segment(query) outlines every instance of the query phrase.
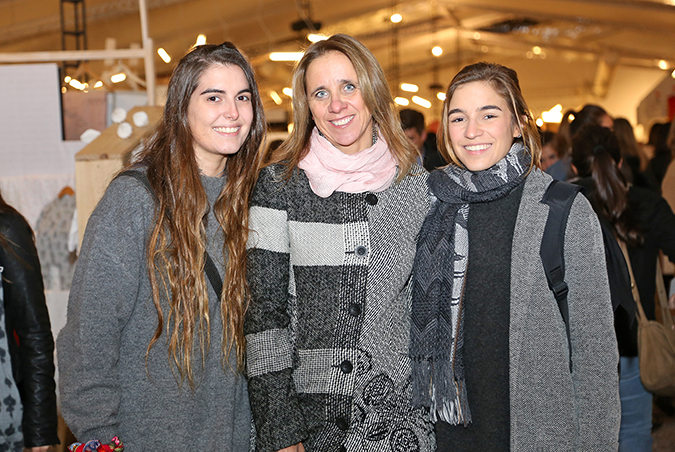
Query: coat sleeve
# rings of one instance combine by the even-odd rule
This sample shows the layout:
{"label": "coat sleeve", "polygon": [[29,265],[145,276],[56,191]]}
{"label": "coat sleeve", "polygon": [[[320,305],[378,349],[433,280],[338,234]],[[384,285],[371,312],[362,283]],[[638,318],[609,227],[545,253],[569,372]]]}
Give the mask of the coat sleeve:
{"label": "coat sleeve", "polygon": [[575,450],[616,451],[618,447],[618,434],[621,416],[618,389],[618,351],[613,324],[613,315],[605,261],[604,246],[600,225],[585,196],[577,196],[569,216],[565,238],[565,268],[569,291],[568,295],[570,328],[570,337],[573,367],[572,379],[575,396],[575,406],[578,414],[579,442]]}
{"label": "coat sleeve", "polygon": [[272,170],[268,167],[261,174],[253,194],[250,212],[250,226],[247,278],[251,292],[251,303],[247,312],[244,325],[247,347],[247,371],[249,379],[249,396],[256,429],[256,447],[259,452],[276,451],[302,441],[306,436],[305,424],[293,380],[294,349],[289,311],[292,293],[288,222],[288,217],[284,197],[285,181],[276,181]]}
{"label": "coat sleeve", "polygon": [[118,414],[121,390],[117,364],[119,359],[122,331],[137,302],[146,302],[138,299],[140,281],[147,278],[145,259],[145,242],[146,232],[153,217],[154,205],[149,193],[136,181],[125,177],[113,181],[89,219],[71,289],[68,306],[67,321],[57,340],[57,353],[60,379],[61,411],[71,430],[80,441],[96,439],[105,442],[118,435]]}
{"label": "coat sleeve", "polygon": [[57,429],[56,400],[54,376],[54,345],[44,291],[39,259],[30,227],[19,214],[8,216],[0,232],[7,241],[8,249],[0,249],[0,264],[4,269],[2,273],[6,313],[12,331],[8,331],[10,341],[14,341],[14,334],[18,340],[18,360],[12,364],[19,367],[14,370],[23,408],[23,418],[22,425],[25,447],[31,447],[58,444]]}

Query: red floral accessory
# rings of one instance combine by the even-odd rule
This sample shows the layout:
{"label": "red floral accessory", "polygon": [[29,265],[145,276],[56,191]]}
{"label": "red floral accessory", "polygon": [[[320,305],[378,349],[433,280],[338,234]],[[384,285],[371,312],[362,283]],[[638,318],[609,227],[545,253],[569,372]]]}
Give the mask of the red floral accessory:
{"label": "red floral accessory", "polygon": [[70,445],[68,449],[71,452],[121,452],[124,450],[124,446],[118,438],[119,437],[114,437],[109,444],[102,445],[100,441],[96,440],[91,440],[83,444],[83,443],[76,442]]}

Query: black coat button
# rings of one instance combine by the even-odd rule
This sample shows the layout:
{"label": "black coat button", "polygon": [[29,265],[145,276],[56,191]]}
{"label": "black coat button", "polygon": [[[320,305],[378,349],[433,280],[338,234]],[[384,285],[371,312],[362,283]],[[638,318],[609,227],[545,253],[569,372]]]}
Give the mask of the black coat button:
{"label": "black coat button", "polygon": [[349,309],[348,310],[349,314],[355,317],[361,314],[362,310],[360,305],[355,303],[353,303],[349,305]]}
{"label": "black coat button", "polygon": [[364,257],[367,253],[367,249],[365,246],[361,245],[359,246],[357,246],[355,250],[356,255],[360,257]]}
{"label": "black coat button", "polygon": [[351,362],[347,360],[346,360],[342,362],[339,367],[342,372],[346,374],[351,373],[353,369],[353,366]]}
{"label": "black coat button", "polygon": [[366,202],[372,206],[376,205],[378,201],[378,199],[376,195],[372,193],[368,193],[365,198]]}
{"label": "black coat button", "polygon": [[349,427],[348,423],[346,419],[342,417],[340,417],[336,419],[336,424],[339,429],[343,431],[347,431]]}
{"label": "black coat button", "polygon": [[347,448],[346,450],[345,446],[341,446],[339,450],[339,452],[347,452]]}

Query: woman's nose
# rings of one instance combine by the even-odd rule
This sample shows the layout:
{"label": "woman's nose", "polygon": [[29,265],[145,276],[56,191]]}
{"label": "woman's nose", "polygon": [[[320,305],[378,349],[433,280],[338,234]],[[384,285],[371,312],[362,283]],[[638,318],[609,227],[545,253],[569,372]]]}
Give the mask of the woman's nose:
{"label": "woman's nose", "polygon": [[468,120],[467,125],[465,131],[465,136],[468,138],[474,138],[479,136],[482,134],[482,130],[477,122],[472,120]]}
{"label": "woman's nose", "polygon": [[235,120],[237,119],[239,115],[238,110],[236,106],[236,103],[232,102],[230,103],[225,104],[223,114],[227,119],[231,120]]}
{"label": "woman's nose", "polygon": [[331,100],[329,105],[329,109],[331,113],[337,113],[341,111],[346,107],[346,103],[345,103],[340,95],[336,95],[331,97]]}

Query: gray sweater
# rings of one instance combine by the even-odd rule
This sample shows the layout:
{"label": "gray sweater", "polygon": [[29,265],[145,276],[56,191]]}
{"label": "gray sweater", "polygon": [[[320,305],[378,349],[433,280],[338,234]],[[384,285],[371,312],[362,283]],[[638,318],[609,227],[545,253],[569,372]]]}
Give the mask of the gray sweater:
{"label": "gray sweater", "polygon": [[[157,313],[151,298],[151,291],[146,268],[146,240],[153,223],[154,201],[141,183],[129,177],[120,177],[112,182],[89,220],[69,299],[67,324],[58,337],[57,346],[60,377],[61,409],[66,422],[79,440],[98,439],[105,443],[117,434],[128,452],[205,450],[248,451],[250,436],[250,414],[245,378],[221,363],[222,328],[218,298],[208,282],[211,325],[210,347],[203,366],[196,349],[194,365],[197,385],[193,392],[187,382],[179,385],[169,365],[165,331],[146,357],[148,346],[157,325]],[[209,251],[222,275],[224,262],[222,250],[223,234],[214,216],[210,211],[206,228]],[[225,179],[201,177],[211,205],[217,198]],[[236,359],[233,354],[229,359],[230,366],[236,369]]]}
{"label": "gray sweater", "polygon": [[515,451],[616,451],[618,447],[618,433],[620,421],[620,406],[618,394],[618,356],[604,254],[604,246],[599,223],[586,198],[578,195],[573,204],[567,224],[564,247],[569,310],[573,371],[570,375],[568,364],[568,346],[565,327],[556,302],[547,284],[539,254],[540,245],[549,207],[540,201],[552,177],[534,169],[526,180],[515,226],[511,259],[511,289],[509,335],[510,450]]}

